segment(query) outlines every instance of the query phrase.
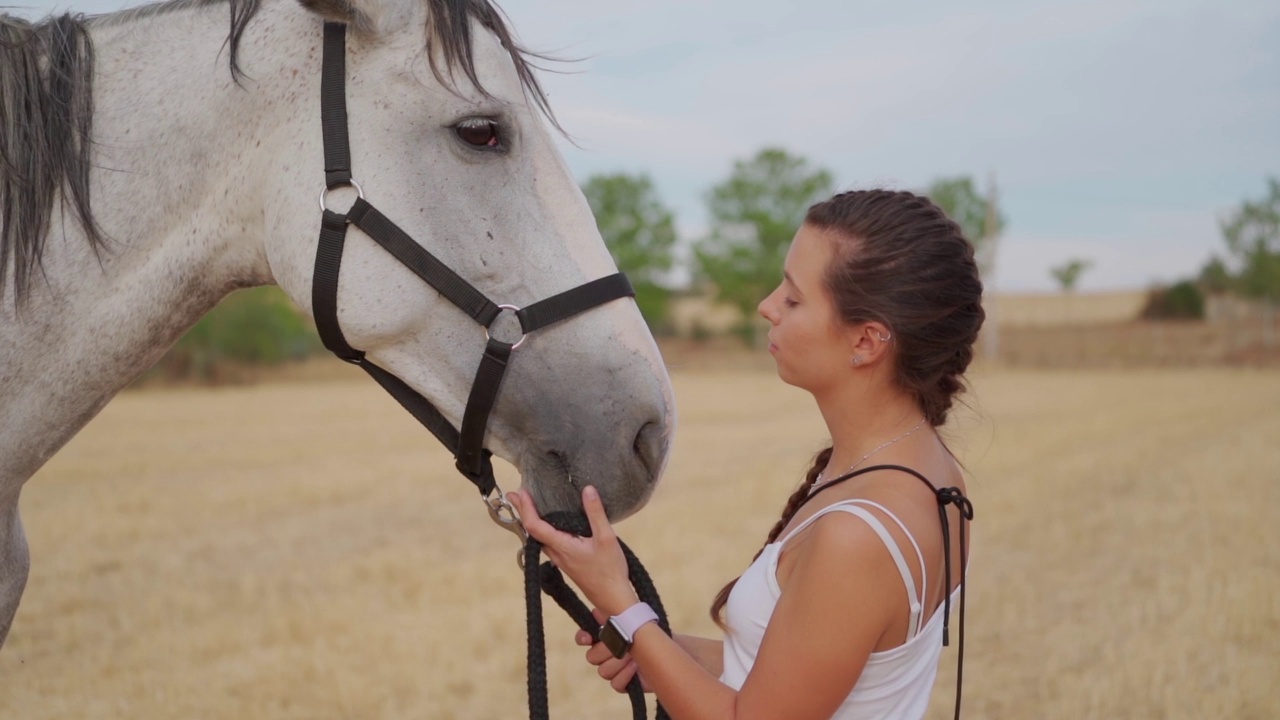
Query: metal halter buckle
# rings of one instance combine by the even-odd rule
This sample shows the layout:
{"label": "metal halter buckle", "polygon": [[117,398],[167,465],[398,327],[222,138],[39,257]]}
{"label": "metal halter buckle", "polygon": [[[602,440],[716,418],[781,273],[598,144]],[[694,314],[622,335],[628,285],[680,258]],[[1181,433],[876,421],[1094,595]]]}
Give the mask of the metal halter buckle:
{"label": "metal halter buckle", "polygon": [[[511,345],[511,350],[516,350],[522,345],[527,337],[527,333],[523,333],[523,325],[522,328],[522,333],[520,337],[515,343]],[[504,310],[510,310],[513,314],[518,312],[522,309],[517,306],[508,304],[499,304],[497,307]],[[491,336],[488,325],[484,329],[486,341],[491,340]],[[497,318],[495,317],[495,323]]]}

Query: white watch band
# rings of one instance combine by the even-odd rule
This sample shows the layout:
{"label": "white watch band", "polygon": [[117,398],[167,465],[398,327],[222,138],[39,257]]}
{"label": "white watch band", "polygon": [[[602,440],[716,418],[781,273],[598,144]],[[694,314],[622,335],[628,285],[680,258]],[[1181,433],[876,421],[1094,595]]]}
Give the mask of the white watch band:
{"label": "white watch band", "polygon": [[636,632],[647,623],[658,621],[658,617],[654,610],[646,603],[638,602],[616,616],[610,617],[610,621],[618,631],[629,644],[633,642]]}

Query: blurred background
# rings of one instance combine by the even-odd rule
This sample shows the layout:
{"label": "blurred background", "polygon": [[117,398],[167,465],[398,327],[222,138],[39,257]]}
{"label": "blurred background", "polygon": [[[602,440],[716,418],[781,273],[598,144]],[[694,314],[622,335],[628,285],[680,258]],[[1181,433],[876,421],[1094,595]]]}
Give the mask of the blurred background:
{"label": "blurred background", "polygon": [[[782,255],[809,202],[843,189],[887,186],[927,193],[961,225],[978,250],[989,314],[966,402],[945,429],[968,469],[977,512],[965,666],[965,716],[996,718],[1280,718],[1280,527],[1269,514],[1280,500],[1280,6],[1273,2],[725,2],[510,0],[501,3],[526,46],[564,59],[541,76],[568,136],[560,143],[620,268],[630,275],[675,382],[681,420],[667,477],[649,508],[619,528],[653,572],[678,630],[713,634],[706,612],[715,591],[744,568],[825,437],[809,397],[777,381],[753,307],[779,279]],[[274,287],[235,292],[42,470],[22,496],[34,570],[0,664],[0,717],[510,718],[523,714],[523,622],[513,543],[490,524],[433,440],[361,373],[324,356],[311,326]],[[556,616],[550,629],[553,709],[558,717],[607,718],[628,712],[579,659],[568,624]],[[955,649],[945,652],[931,717],[950,717]],[[8,10],[35,19],[53,11],[107,12],[124,5],[88,0]]]}

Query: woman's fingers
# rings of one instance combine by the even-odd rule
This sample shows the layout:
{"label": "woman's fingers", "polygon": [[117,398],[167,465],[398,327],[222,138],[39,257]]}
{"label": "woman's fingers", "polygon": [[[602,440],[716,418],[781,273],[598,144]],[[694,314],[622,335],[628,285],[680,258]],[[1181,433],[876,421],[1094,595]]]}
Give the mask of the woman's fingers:
{"label": "woman's fingers", "polygon": [[596,489],[589,485],[583,489],[582,496],[584,511],[589,521],[593,538],[598,541],[611,542],[614,538],[614,534],[602,501]]}
{"label": "woman's fingers", "polygon": [[545,548],[552,552],[559,548],[564,539],[568,539],[572,537],[556,529],[541,518],[527,489],[523,489],[507,495],[507,500],[515,506],[520,516],[521,523],[529,534],[543,544]]}
{"label": "woman's fingers", "polygon": [[[588,662],[596,666],[599,676],[610,682],[611,688],[620,693],[624,693],[632,678],[637,675],[638,669],[630,655],[626,654],[621,658],[615,658],[607,647],[601,642],[592,643],[590,634],[584,631],[579,631],[576,637],[579,645],[591,645],[585,655]],[[608,620],[607,614],[598,608],[592,608],[592,616],[602,624]]]}
{"label": "woman's fingers", "polygon": [[585,654],[586,660],[593,665],[599,666],[614,658],[610,650],[602,643],[595,643],[589,648]]}
{"label": "woman's fingers", "polygon": [[617,693],[626,693],[628,684],[636,674],[637,670],[636,664],[628,659],[627,663],[610,679],[610,684]]}
{"label": "woman's fingers", "polygon": [[609,683],[618,693],[625,693],[627,685],[637,673],[637,666],[628,653],[621,658],[615,658],[607,648],[601,643],[596,643],[587,653],[587,661],[596,666],[598,675]]}

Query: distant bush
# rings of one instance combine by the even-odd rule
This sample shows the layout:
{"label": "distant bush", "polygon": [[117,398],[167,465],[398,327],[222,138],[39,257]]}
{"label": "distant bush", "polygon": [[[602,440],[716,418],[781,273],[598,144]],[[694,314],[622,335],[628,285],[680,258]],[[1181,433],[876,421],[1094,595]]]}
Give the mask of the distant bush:
{"label": "distant bush", "polygon": [[274,285],[237,291],[227,297],[184,335],[157,365],[151,373],[171,379],[216,380],[223,366],[264,366],[300,359],[324,349],[310,320],[297,311],[283,291]]}
{"label": "distant bush", "polygon": [[1166,288],[1155,288],[1149,292],[1140,317],[1147,320],[1198,320],[1205,318],[1205,302],[1203,294],[1196,284],[1190,281],[1183,281]]}

